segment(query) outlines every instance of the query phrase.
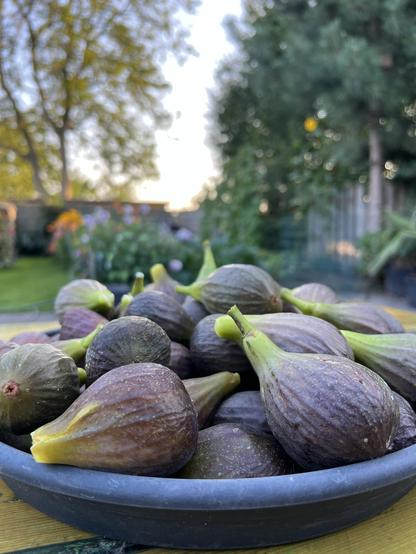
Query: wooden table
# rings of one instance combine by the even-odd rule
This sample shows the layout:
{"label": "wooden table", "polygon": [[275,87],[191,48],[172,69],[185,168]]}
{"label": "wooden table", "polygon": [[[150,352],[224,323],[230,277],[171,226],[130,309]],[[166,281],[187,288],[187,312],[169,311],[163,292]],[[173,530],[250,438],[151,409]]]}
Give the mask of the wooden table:
{"label": "wooden table", "polygon": [[[148,548],[100,538],[58,522],[41,513],[15,497],[0,479],[0,554],[23,552],[34,554],[131,554],[140,552],[144,554],[200,554],[202,551],[169,550]],[[227,551],[230,554],[252,553],[257,554],[416,554],[416,487],[392,507],[376,517],[348,529],[316,539],[294,544],[267,548]],[[416,330],[416,312],[391,311],[400,318],[408,330]],[[0,337],[8,338],[18,330],[0,326]],[[29,325],[39,330],[54,327],[50,324]],[[27,330],[30,326],[22,326],[19,328]],[[222,554],[218,551],[209,551],[213,554]]]}

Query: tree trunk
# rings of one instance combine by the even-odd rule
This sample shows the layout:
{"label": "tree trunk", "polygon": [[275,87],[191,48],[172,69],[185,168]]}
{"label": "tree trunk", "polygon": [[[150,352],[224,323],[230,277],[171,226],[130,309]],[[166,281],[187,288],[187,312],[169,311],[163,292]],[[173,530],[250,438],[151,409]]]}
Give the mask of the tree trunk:
{"label": "tree trunk", "polygon": [[369,207],[367,231],[374,232],[381,230],[383,215],[383,161],[381,140],[379,128],[375,125],[370,127],[369,134],[369,200]]}
{"label": "tree trunk", "polygon": [[48,195],[43,185],[39,163],[39,161],[35,152],[32,152],[24,157],[28,163],[30,163],[32,170],[32,182],[34,187],[40,198],[43,202],[47,200]]}
{"label": "tree trunk", "polygon": [[72,199],[72,189],[68,171],[68,164],[66,144],[66,129],[60,129],[60,132],[58,133],[60,148],[61,164],[62,162],[61,173],[61,194],[64,205],[68,201]]}

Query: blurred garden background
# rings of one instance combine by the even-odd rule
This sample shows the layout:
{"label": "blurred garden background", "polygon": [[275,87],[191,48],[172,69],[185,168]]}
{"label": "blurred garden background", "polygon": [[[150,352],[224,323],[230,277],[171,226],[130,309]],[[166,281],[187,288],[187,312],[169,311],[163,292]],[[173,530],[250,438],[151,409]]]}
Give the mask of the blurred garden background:
{"label": "blurred garden background", "polygon": [[94,277],[118,291],[127,291],[136,270],[147,272],[150,266],[160,261],[179,282],[191,283],[201,263],[201,240],[209,238],[218,263],[255,263],[270,271],[278,281],[291,287],[312,280],[331,285],[343,296],[374,296],[399,307],[416,306],[416,4],[410,0],[222,0],[125,0],[3,0],[0,7],[0,314],[51,312],[56,291],[71,277]]}

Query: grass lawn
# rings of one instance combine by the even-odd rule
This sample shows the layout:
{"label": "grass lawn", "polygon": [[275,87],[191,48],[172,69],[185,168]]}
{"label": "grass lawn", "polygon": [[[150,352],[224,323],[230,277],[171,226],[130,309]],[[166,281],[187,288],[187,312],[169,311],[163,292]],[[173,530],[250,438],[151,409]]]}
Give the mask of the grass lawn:
{"label": "grass lawn", "polygon": [[52,257],[21,257],[13,267],[0,269],[0,312],[43,311],[53,311],[53,302],[59,288],[69,280],[68,272]]}

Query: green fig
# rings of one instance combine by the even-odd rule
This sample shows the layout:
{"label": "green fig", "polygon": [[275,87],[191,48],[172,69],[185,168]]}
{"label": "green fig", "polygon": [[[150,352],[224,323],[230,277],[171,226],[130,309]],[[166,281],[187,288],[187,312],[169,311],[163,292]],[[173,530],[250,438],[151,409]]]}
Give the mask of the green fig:
{"label": "green fig", "polygon": [[117,313],[120,315],[124,315],[128,307],[136,295],[140,294],[144,289],[144,274],[141,272],[136,272],[134,281],[131,289],[129,293],[123,295],[119,304],[117,308]]}
{"label": "green fig", "polygon": [[87,383],[90,384],[107,372],[117,367],[135,363],[150,362],[165,365],[169,364],[170,354],[170,340],[162,328],[152,321],[146,318],[133,316],[125,316],[107,323],[102,330],[95,336],[87,351],[85,367],[88,376]]}
{"label": "green fig", "polygon": [[103,285],[97,281],[92,279],[78,279],[70,282],[60,289],[55,300],[55,312],[61,322],[66,311],[72,308],[77,308],[81,307],[88,308],[104,315],[108,314],[114,306],[114,295]]}
{"label": "green fig", "polygon": [[229,479],[261,477],[280,475],[292,473],[293,465],[287,457],[283,450],[272,436],[258,435],[249,430],[234,424],[225,423],[202,430],[199,434],[196,452],[192,458],[179,473],[176,477],[192,479]]}
{"label": "green fig", "polygon": [[212,422],[212,426],[224,423],[229,423],[238,425],[250,430],[257,434],[272,434],[268,424],[262,399],[259,391],[242,391],[233,394],[222,402],[215,413]]}
{"label": "green fig", "polygon": [[411,402],[416,401],[416,335],[411,333],[378,334],[374,335],[365,334],[348,331],[342,331],[342,333],[352,348],[356,360],[376,372],[395,390]]}
{"label": "green fig", "polygon": [[184,380],[183,383],[193,403],[197,413],[199,429],[206,427],[216,408],[222,399],[240,385],[240,377],[238,373],[224,372],[220,372],[209,376]]}
{"label": "green fig", "polygon": [[38,463],[62,464],[127,474],[155,476],[167,476],[179,470],[191,457],[195,451],[197,439],[197,420],[193,404],[180,379],[174,372],[158,364],[147,363],[127,365],[113,369],[97,380],[57,419],[33,432],[31,453]]}
{"label": "green fig", "polygon": [[19,346],[0,357],[0,430],[17,434],[27,433],[39,426],[52,420],[62,413],[80,394],[80,383],[77,368],[73,360],[61,351],[49,344],[28,344]]}
{"label": "green fig", "polygon": [[170,360],[167,366],[173,371],[182,379],[188,379],[193,376],[194,371],[191,354],[187,347],[179,343],[171,342]]}
{"label": "green fig", "polygon": [[104,325],[109,322],[105,317],[87,308],[73,308],[68,310],[63,314],[61,322],[61,327],[59,335],[59,340],[67,340],[71,339],[82,338],[88,335],[96,329],[98,325]]}
{"label": "green fig", "polygon": [[155,289],[137,294],[127,308],[125,315],[146,317],[159,325],[167,334],[171,340],[181,342],[189,340],[195,325],[193,321],[184,310],[181,306],[173,297]]}
{"label": "green fig", "polygon": [[303,300],[294,295],[292,290],[286,289],[281,289],[281,296],[283,300],[292,304],[302,312],[307,315],[312,315],[325,320],[335,325],[338,329],[342,329],[364,333],[372,334],[399,333],[403,333],[403,327],[399,321],[380,307],[369,303],[359,302],[341,302],[333,304],[325,303],[316,303]]}
{"label": "green fig", "polygon": [[202,303],[210,313],[225,313],[233,304],[238,303],[246,313],[255,314],[278,312],[282,310],[282,303],[280,299],[280,287],[268,273],[262,269],[252,265],[242,264],[230,264],[219,268],[202,281],[196,281],[192,285],[175,287],[177,291],[190,296]]}
{"label": "green fig", "polygon": [[176,287],[181,284],[172,278],[169,274],[166,269],[162,264],[159,263],[154,265],[150,268],[150,275],[152,279],[152,284],[145,286],[145,291],[150,290],[156,290],[164,293],[174,298],[178,303],[182,304],[184,301],[184,297],[176,291]]}
{"label": "green fig", "polygon": [[242,346],[258,376],[268,422],[274,436],[292,459],[305,469],[319,469],[357,462],[381,456],[386,453],[399,421],[399,411],[390,389],[383,379],[367,368],[349,359],[331,355],[288,353],[278,347],[263,333],[257,330],[235,306],[228,312],[240,329]]}
{"label": "green fig", "polygon": [[307,283],[293,289],[292,288],[292,293],[298,298],[304,300],[312,302],[321,302],[331,304],[338,302],[338,298],[334,290],[327,286],[323,284],[319,283]]}
{"label": "green fig", "polygon": [[[271,340],[281,348],[289,352],[330,354],[347,357],[353,359],[352,350],[338,329],[326,321],[315,317],[292,313],[281,313],[277,314],[247,315],[248,321],[260,331],[264,332]],[[242,338],[239,329],[230,317],[226,315],[218,318],[215,323],[215,330],[222,328],[220,335],[236,341]]]}
{"label": "green fig", "polygon": [[408,402],[401,396],[393,391],[393,395],[399,408],[400,419],[398,427],[392,438],[389,448],[389,452],[393,452],[412,445],[412,444],[416,444],[416,414]]}

